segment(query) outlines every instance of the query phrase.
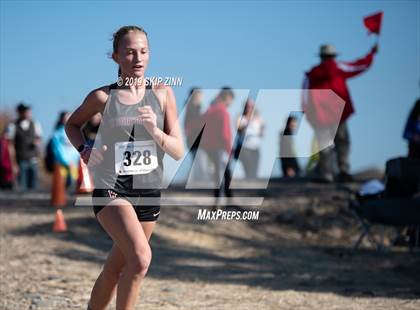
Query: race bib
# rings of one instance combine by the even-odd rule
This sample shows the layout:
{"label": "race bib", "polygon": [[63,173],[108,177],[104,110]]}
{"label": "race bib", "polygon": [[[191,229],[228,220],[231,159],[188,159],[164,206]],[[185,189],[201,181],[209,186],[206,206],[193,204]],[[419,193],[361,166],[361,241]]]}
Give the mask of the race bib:
{"label": "race bib", "polygon": [[146,141],[120,142],[115,143],[115,170],[116,174],[121,175],[128,175],[147,174],[149,173],[158,167],[158,163],[156,145],[153,139]]}

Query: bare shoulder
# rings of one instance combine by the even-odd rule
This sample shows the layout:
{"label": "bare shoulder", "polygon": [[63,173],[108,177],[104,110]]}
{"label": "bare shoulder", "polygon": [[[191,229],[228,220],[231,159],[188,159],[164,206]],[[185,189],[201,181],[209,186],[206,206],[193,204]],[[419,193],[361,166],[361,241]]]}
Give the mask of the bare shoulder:
{"label": "bare shoulder", "polygon": [[109,85],[104,85],[106,86],[102,86],[93,90],[87,95],[86,99],[92,103],[95,104],[100,105],[104,105],[106,102],[108,98],[110,91]]}
{"label": "bare shoulder", "polygon": [[176,105],[175,96],[172,87],[162,84],[156,84],[154,85],[153,86],[153,91],[156,96],[161,104],[162,110],[166,110],[169,106]]}

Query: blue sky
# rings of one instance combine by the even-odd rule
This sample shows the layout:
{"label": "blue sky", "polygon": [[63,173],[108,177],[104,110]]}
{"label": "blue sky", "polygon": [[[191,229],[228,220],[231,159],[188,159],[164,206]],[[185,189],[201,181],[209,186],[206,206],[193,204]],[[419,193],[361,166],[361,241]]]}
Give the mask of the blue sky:
{"label": "blue sky", "polygon": [[[50,134],[58,112],[64,109],[73,110],[93,88],[115,82],[117,67],[107,56],[112,46],[110,39],[113,32],[123,25],[132,24],[140,25],[148,31],[152,56],[147,76],[175,76],[183,78],[183,86],[174,88],[179,107],[183,103],[190,87],[217,88],[229,84],[232,88],[247,89],[255,97],[259,89],[295,89],[300,87],[304,72],[318,62],[317,53],[320,44],[327,42],[336,45],[342,60],[352,60],[364,55],[375,42],[375,36],[368,36],[362,22],[363,17],[380,10],[385,11],[379,52],[371,69],[363,75],[348,82],[357,112],[349,122],[352,144],[351,160],[353,172],[371,166],[382,167],[387,158],[406,154],[406,143],[402,139],[402,132],[407,115],[419,94],[420,68],[420,1],[414,1],[295,1],[234,1],[230,2],[178,1],[165,2],[61,1],[1,1],[0,6],[0,109],[11,109],[17,101],[24,100],[33,106],[34,117],[42,123],[46,140]],[[262,102],[259,107],[267,125],[267,138],[264,144],[260,174],[267,177],[273,165],[266,160],[268,153],[278,153],[278,146],[267,141],[274,139],[283,125],[284,119],[275,114],[276,106],[265,106]],[[237,101],[231,111],[233,115],[238,114],[243,102]]]}

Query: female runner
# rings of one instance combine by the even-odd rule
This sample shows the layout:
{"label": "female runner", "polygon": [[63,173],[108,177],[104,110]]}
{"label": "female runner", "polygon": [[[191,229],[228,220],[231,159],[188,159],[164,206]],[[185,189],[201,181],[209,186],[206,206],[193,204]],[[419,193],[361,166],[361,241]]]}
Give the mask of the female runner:
{"label": "female runner", "polygon": [[[135,26],[124,26],[114,34],[112,59],[119,65],[119,78],[118,83],[100,87],[90,92],[80,106],[74,112],[66,124],[66,132],[71,142],[78,150],[84,162],[95,169],[94,180],[95,189],[92,196],[94,213],[98,221],[113,241],[113,245],[101,272],[94,285],[87,308],[93,310],[106,309],[116,291],[116,309],[134,309],[140,288],[140,284],[147,272],[152,256],[149,240],[160,212],[159,196],[163,170],[162,159],[165,152],[178,161],[183,155],[183,144],[177,117],[176,103],[172,88],[158,84],[150,88],[145,81],[145,73],[149,60],[149,48],[147,34],[142,28]],[[86,122],[99,111],[103,116],[99,131],[101,145],[89,146],[85,141],[80,130]],[[152,198],[153,203],[144,203],[145,198]]]}

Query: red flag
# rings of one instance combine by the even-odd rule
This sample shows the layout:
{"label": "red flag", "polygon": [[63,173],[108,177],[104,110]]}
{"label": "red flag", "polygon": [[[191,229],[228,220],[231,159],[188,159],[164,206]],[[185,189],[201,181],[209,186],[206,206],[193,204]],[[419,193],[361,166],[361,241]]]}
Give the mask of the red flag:
{"label": "red flag", "polygon": [[375,33],[379,35],[380,33],[381,25],[383,14],[383,12],[382,11],[375,14],[365,17],[363,21],[365,26],[369,31],[371,33]]}

